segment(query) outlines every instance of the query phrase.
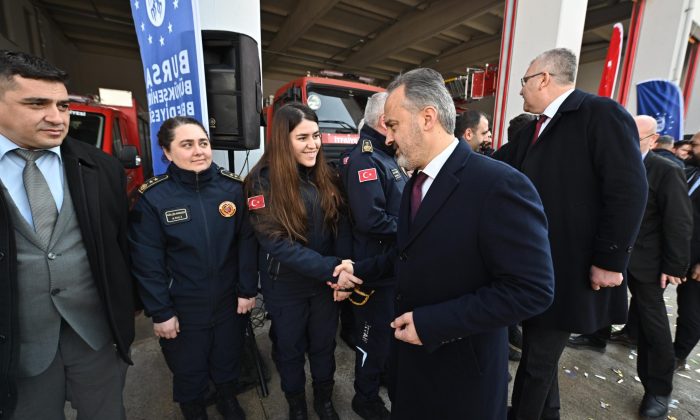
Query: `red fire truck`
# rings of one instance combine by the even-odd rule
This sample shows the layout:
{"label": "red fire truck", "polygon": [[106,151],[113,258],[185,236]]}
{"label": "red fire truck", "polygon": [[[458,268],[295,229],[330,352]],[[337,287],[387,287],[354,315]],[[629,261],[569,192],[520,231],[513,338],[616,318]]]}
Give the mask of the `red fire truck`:
{"label": "red fire truck", "polygon": [[289,102],[301,102],[307,105],[317,113],[319,120],[319,125],[322,136],[322,151],[329,160],[336,160],[345,149],[357,143],[359,136],[357,132],[357,125],[363,117],[365,108],[368,98],[374,94],[386,90],[380,87],[369,84],[369,79],[332,71],[322,71],[318,77],[309,75],[295,79],[284,85],[277,90],[271,105],[263,109],[267,122],[266,137],[270,136],[273,114],[278,108]]}
{"label": "red fire truck", "polygon": [[130,92],[101,89],[99,97],[91,97],[71,95],[70,112],[71,116],[69,133],[71,137],[92,145],[115,157],[121,161],[124,166],[127,178],[127,188],[130,204],[134,203],[137,197],[137,189],[143,183],[144,179],[152,175],[149,170],[151,161],[148,122],[139,112],[137,104]]}

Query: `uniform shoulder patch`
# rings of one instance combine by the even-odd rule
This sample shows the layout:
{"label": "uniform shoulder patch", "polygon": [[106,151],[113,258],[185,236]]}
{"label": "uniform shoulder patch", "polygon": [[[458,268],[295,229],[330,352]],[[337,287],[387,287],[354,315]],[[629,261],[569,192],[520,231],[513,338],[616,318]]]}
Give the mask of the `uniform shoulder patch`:
{"label": "uniform shoulder patch", "polygon": [[362,142],[362,153],[373,153],[373,146],[371,140],[367,139],[363,139]]}
{"label": "uniform shoulder patch", "polygon": [[232,172],[222,168],[219,168],[219,173],[223,176],[228,178],[239,182],[243,182],[243,181],[240,176]]}
{"label": "uniform shoulder patch", "polygon": [[138,188],[139,193],[143,194],[150,188],[170,178],[168,174],[161,174],[163,175],[156,176],[149,179]]}

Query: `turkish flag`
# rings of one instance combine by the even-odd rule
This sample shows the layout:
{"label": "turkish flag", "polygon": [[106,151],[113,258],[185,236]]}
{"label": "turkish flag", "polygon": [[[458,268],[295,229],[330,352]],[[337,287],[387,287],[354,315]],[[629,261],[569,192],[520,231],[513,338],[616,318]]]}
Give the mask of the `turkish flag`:
{"label": "turkish flag", "polygon": [[368,168],[370,169],[366,169],[358,171],[358,175],[360,183],[368,181],[377,180],[377,172],[376,168]]}
{"label": "turkish flag", "polygon": [[258,196],[249,197],[247,201],[248,206],[249,210],[255,210],[260,209],[265,207],[265,203],[264,196],[262,195],[256,195]]}

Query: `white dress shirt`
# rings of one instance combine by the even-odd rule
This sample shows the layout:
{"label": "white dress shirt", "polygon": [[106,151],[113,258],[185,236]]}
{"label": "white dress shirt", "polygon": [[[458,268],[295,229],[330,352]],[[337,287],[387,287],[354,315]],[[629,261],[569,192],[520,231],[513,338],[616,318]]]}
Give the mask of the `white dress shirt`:
{"label": "white dress shirt", "polygon": [[541,115],[546,115],[548,118],[542,123],[539,134],[538,132],[536,136],[539,136],[555,115],[562,104],[574,90],[573,88],[568,90],[558,97],[547,106]]}
{"label": "white dress shirt", "polygon": [[427,193],[435,178],[447,160],[459,143],[458,139],[455,138],[445,149],[428,163],[422,171],[428,176],[422,186],[421,193],[422,191],[421,199],[423,199]]}

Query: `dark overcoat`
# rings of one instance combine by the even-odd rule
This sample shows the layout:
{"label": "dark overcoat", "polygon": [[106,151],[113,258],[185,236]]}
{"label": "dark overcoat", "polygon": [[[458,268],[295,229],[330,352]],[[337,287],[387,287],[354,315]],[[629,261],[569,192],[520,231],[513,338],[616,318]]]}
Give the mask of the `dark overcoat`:
{"label": "dark overcoat", "polygon": [[[527,178],[506,165],[471,151],[466,142],[459,142],[433,182],[424,198],[414,221],[410,221],[410,191],[415,179],[410,180],[402,200],[399,218],[395,266],[398,285],[396,299],[397,316],[411,311],[422,347],[394,340],[393,349],[392,419],[505,419],[508,387],[507,326],[540,313],[550,305],[553,293],[553,271],[547,236],[547,224],[539,197]],[[361,277],[380,269],[357,261],[356,273]],[[378,258],[376,265],[387,263]]]}
{"label": "dark overcoat", "polygon": [[546,312],[531,320],[532,324],[577,333],[590,333],[608,325],[625,323],[627,315],[627,284],[594,291],[590,283],[590,270],[592,265],[611,271],[625,273],[644,210],[647,196],[647,182],[639,148],[639,136],[633,117],[617,103],[609,99],[574,90],[561,105],[553,118],[541,133],[535,144],[531,145],[535,128],[535,121],[520,130],[509,143],[495,154],[494,158],[507,162],[524,173],[533,182],[542,200],[549,224],[549,235],[555,272],[555,290],[554,303]]}
{"label": "dark overcoat", "polygon": [[658,283],[662,273],[677,277],[685,277],[689,265],[690,255],[690,240],[693,230],[692,206],[690,201],[684,172],[678,165],[650,150],[644,159],[649,189],[648,200],[641,226],[629,263],[628,271],[636,280],[646,283]]}
{"label": "dark overcoat", "polygon": [[[117,160],[92,146],[67,138],[60,148],[66,177],[93,277],[100,297],[104,305],[104,313],[111,330],[113,341],[122,359],[131,364],[129,348],[134,338],[134,283],[130,273],[127,233],[128,206],[124,169]],[[16,250],[13,227],[4,195],[0,193],[0,419],[11,413],[16,401],[14,378],[18,357],[19,345],[17,319],[18,314],[16,290],[17,286]]]}

